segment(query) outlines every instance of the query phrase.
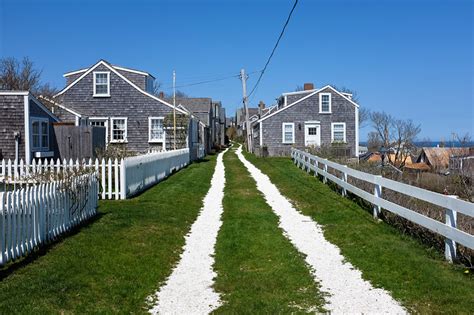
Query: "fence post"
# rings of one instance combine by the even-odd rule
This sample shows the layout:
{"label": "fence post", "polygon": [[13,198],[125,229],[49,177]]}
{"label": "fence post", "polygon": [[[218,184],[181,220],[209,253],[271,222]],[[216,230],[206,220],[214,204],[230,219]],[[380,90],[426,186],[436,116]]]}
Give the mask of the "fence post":
{"label": "fence post", "polygon": [[125,161],[122,157],[120,165],[120,199],[124,200],[125,198],[126,200],[126,170],[124,161]]}
{"label": "fence post", "polygon": [[[375,199],[383,197],[382,196],[382,186],[378,183],[377,179],[376,179],[374,185],[374,193]],[[374,219],[377,219],[379,216],[381,212],[381,207],[375,204],[374,203],[373,211],[373,215]],[[381,178],[383,177],[380,175],[376,175],[376,178]]]}
{"label": "fence post", "polygon": [[[342,179],[344,183],[347,183],[347,173],[345,169],[343,172],[342,170],[342,176],[341,180]],[[347,191],[345,187],[342,187],[342,194],[343,196],[347,196]],[[343,168],[346,169],[347,169],[347,165],[343,165]]]}
{"label": "fence post", "polygon": [[[455,241],[448,238],[446,238],[445,241],[445,257],[449,262],[453,262],[456,259],[457,255],[456,247],[456,243]],[[457,211],[450,209],[446,208],[448,209],[445,209],[445,224],[453,228],[457,228]],[[448,196],[452,198],[457,198],[457,196],[452,195],[454,196]]]}
{"label": "fence post", "polygon": [[[326,184],[327,182],[327,177],[328,167],[326,163],[324,163],[324,170],[323,179],[323,183]],[[325,159],[326,161],[328,160],[326,159]]]}

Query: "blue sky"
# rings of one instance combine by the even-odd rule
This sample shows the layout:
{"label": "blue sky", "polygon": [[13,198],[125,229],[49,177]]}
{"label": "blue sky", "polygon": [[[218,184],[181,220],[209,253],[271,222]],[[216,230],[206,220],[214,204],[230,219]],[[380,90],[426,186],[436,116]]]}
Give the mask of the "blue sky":
{"label": "blue sky", "polygon": [[[348,87],[358,92],[360,105],[375,110],[383,110],[399,118],[412,119],[422,125],[420,138],[449,139],[451,132],[474,134],[473,2],[468,0],[436,1],[330,0],[326,1],[300,0],[286,33],[252,101],[254,106],[260,99],[269,105],[283,92],[291,91],[305,82],[313,82],[318,87],[327,83]],[[178,85],[235,75],[243,68],[251,72],[262,68],[276,40],[294,0],[213,1],[42,1],[0,0],[0,55],[18,57],[29,56],[43,72],[43,80],[59,88],[64,85],[63,73],[91,65],[101,58],[111,63],[152,72],[161,83],[166,92],[170,92],[172,71],[176,69]],[[229,117],[241,103],[241,83],[238,78],[181,88],[190,96],[209,96],[224,103]],[[257,79],[257,74],[252,74],[248,83],[250,89]],[[360,134],[363,141],[370,128],[364,128]]]}

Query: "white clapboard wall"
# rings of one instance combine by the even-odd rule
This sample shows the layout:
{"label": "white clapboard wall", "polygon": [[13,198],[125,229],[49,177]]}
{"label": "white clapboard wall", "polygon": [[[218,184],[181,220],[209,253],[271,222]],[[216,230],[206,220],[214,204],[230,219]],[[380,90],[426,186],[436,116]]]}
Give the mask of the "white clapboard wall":
{"label": "white clapboard wall", "polygon": [[[322,175],[324,183],[328,180],[335,183],[342,188],[343,196],[348,191],[364,199],[374,205],[373,212],[374,217],[378,217],[382,208],[430,230],[435,233],[445,237],[445,256],[448,261],[452,261],[456,256],[456,245],[457,243],[474,250],[474,236],[457,228],[457,212],[467,216],[474,217],[474,203],[458,199],[454,196],[448,196],[385,178],[381,176],[371,174],[359,171],[337,163],[318,157],[297,149],[292,149],[291,155],[295,164],[308,172],[314,172],[315,175]],[[387,200],[383,198],[383,189],[385,188],[444,208],[445,222],[440,222],[417,212]],[[347,178],[350,177],[370,183],[374,185],[374,193],[372,194],[349,183]],[[339,171],[342,174],[340,178],[330,173],[330,169]]]}
{"label": "white clapboard wall", "polygon": [[99,184],[95,173],[70,178],[66,181],[15,185],[16,187],[12,190],[0,192],[0,266],[17,259],[30,253],[33,249],[49,243],[68,231],[75,226],[95,215],[98,203],[98,196]]}

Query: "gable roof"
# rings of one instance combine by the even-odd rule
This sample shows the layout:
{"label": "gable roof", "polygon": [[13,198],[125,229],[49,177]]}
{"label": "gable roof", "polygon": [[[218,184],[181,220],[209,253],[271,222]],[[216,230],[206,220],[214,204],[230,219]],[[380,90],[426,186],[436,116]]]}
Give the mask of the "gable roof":
{"label": "gable roof", "polygon": [[449,158],[452,156],[456,156],[460,155],[469,154],[469,148],[459,147],[452,148],[442,147],[423,147],[420,155],[417,160],[417,162],[421,162],[421,157],[423,153],[426,157],[427,161],[424,161],[428,164],[438,168],[447,168],[449,165]]}
{"label": "gable roof", "polygon": [[[116,65],[110,65],[113,67],[118,70],[126,71],[129,72],[143,75],[153,77],[151,78],[155,78],[152,74],[139,70],[128,68]],[[67,77],[72,75],[82,73],[88,70],[90,68],[84,68],[77,70],[68,72],[63,74],[63,77]]]}
{"label": "gable roof", "polygon": [[[188,110],[192,112],[209,113],[211,110],[212,99],[210,98],[176,98],[176,104],[180,104]],[[167,99],[171,104],[172,100],[168,99]]]}
{"label": "gable roof", "polygon": [[342,97],[353,105],[357,108],[359,108],[359,105],[349,98],[329,85],[327,85],[318,90],[315,90],[309,94],[288,105],[285,106],[274,112],[267,115],[266,115],[259,120],[257,122],[261,122],[295,105],[312,96],[326,89],[330,89]]}
{"label": "gable roof", "polygon": [[37,98],[41,99],[44,103],[43,104],[49,109],[50,109],[55,106],[56,106],[64,110],[77,117],[82,118],[82,115],[68,108],[63,105],[56,102],[42,95],[41,95]]}
{"label": "gable roof", "polygon": [[[156,100],[169,107],[173,109],[175,107],[171,104],[170,104],[154,95],[151,94],[143,90],[124,76],[117,71],[114,67],[104,60],[101,60],[91,67],[86,71],[78,78],[55,95],[52,97],[55,98],[61,95],[84,78],[87,75],[100,65],[102,65],[106,67],[113,72],[122,79],[141,93],[151,98]],[[175,109],[183,114],[189,114],[181,109],[177,108]]]}

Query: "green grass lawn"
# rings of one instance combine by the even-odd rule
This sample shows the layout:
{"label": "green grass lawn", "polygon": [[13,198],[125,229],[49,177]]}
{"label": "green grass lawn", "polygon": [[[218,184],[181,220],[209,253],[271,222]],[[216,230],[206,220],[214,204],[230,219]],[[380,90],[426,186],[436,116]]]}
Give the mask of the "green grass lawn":
{"label": "green grass lawn", "polygon": [[324,310],[320,307],[324,302],[302,256],[283,235],[282,231],[278,226],[278,218],[272,211],[256,188],[255,181],[251,178],[243,164],[239,161],[234,151],[230,151],[223,157],[226,169],[226,181],[224,202],[223,224],[218,235],[215,258],[215,269],[218,275],[215,286],[217,291],[223,293],[224,305],[218,309],[215,313],[246,314],[270,314],[304,312],[308,310]]}
{"label": "green grass lawn", "polygon": [[447,263],[441,253],[427,247],[384,223],[376,222],[368,211],[360,207],[354,202],[333,191],[328,186],[294,166],[290,158],[258,158],[250,154],[245,154],[249,160],[266,173],[283,194],[294,202],[296,207],[303,213],[310,216],[324,226],[325,237],[340,248],[345,258],[362,271],[364,278],[369,280],[375,286],[384,288],[392,292],[393,297],[400,301],[411,311],[426,313],[457,313],[472,314],[474,310],[474,278],[463,273],[464,268]]}
{"label": "green grass lawn", "polygon": [[0,314],[18,313],[29,314],[54,313],[146,313],[146,297],[154,292],[170,273],[173,266],[179,258],[185,235],[196,218],[202,205],[202,201],[210,186],[210,181],[215,165],[215,157],[211,157],[209,161],[193,164],[173,175],[136,198],[124,201],[101,201],[99,208],[99,215],[95,221],[85,226],[76,233],[53,245],[43,252],[0,270]]}

